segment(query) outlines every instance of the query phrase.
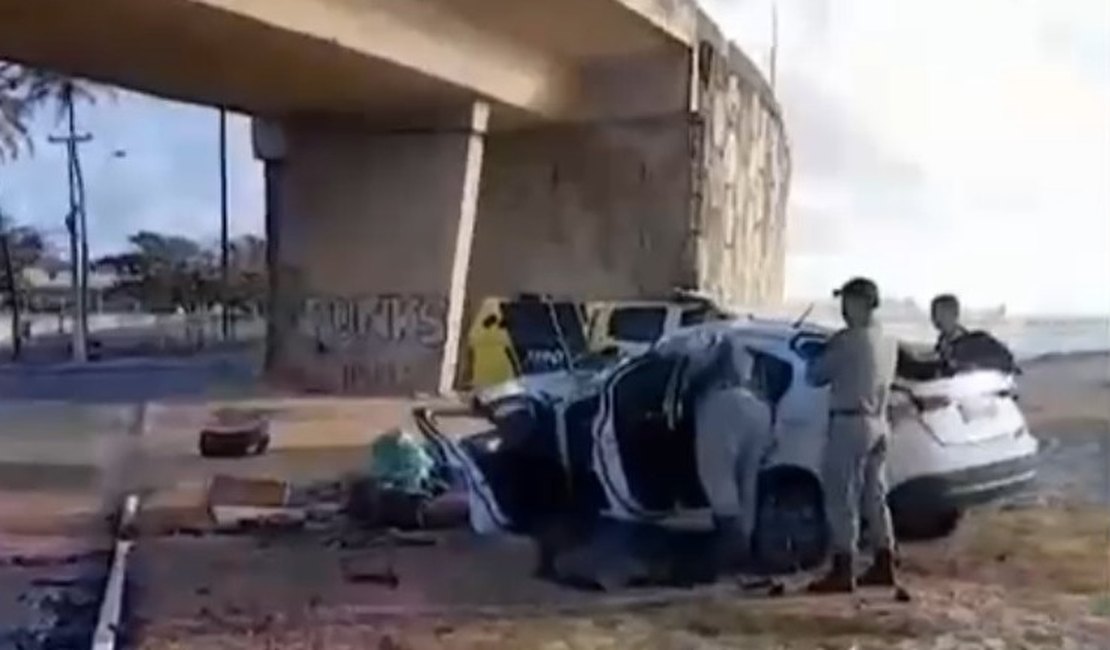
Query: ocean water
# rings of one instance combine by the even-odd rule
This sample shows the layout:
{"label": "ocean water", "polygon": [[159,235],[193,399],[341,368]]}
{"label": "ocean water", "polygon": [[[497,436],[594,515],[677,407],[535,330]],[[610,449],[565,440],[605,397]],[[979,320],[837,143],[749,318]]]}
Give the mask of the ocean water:
{"label": "ocean water", "polygon": [[[1026,360],[1047,355],[1110,351],[1110,320],[1094,319],[1065,319],[1037,321],[1039,320],[1010,320],[987,323],[967,323],[970,328],[987,330],[1007,344],[1019,360]],[[928,322],[916,321],[886,322],[886,326],[900,337],[909,341],[933,343],[936,333]]]}
{"label": "ocean water", "polygon": [[1020,358],[1029,358],[1053,353],[1098,352],[1110,350],[1110,321],[1097,321],[1093,323],[1069,323],[1035,326],[1028,326],[1010,335],[1007,341],[1015,350],[1015,354]]}
{"label": "ocean water", "polygon": [[[1009,346],[1020,361],[1047,355],[1110,351],[1110,317],[1026,317],[979,314],[967,314],[966,327],[989,331]],[[886,328],[901,339],[909,342],[933,344],[937,335],[925,312],[916,308],[908,308],[895,302],[880,309],[879,317]],[[793,321],[805,313],[807,321],[834,328],[842,327],[843,323],[838,304],[834,301],[824,301],[813,305],[791,302],[773,307],[735,307],[737,312]]]}

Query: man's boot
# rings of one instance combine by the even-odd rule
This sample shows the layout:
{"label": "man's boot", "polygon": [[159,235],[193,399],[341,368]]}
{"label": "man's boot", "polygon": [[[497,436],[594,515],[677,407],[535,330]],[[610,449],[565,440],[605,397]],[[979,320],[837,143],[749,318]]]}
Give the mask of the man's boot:
{"label": "man's boot", "polygon": [[808,585],[807,592],[816,594],[849,593],[854,591],[855,585],[853,556],[849,554],[839,553],[833,555],[829,572],[823,577],[813,582]]}
{"label": "man's boot", "polygon": [[881,549],[876,552],[873,564],[859,577],[858,582],[859,586],[878,587],[896,587],[897,583],[894,553],[889,549]]}

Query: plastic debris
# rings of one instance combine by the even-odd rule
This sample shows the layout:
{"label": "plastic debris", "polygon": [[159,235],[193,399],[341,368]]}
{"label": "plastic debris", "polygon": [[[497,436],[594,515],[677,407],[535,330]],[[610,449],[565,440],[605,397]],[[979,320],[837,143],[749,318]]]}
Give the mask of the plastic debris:
{"label": "plastic debris", "polygon": [[369,475],[375,479],[381,488],[403,492],[408,494],[429,495],[432,489],[432,473],[435,462],[421,444],[410,433],[399,430],[393,430],[378,438],[371,447],[369,467]]}

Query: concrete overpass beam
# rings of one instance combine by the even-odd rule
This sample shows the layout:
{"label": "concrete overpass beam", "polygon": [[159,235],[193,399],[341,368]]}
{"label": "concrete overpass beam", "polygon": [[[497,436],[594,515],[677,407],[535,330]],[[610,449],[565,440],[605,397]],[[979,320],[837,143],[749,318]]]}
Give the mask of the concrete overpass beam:
{"label": "concrete overpass beam", "polygon": [[310,120],[284,122],[280,146],[256,132],[256,149],[279,174],[268,174],[279,186],[268,191],[270,230],[273,235],[277,298],[274,308],[275,354],[270,375],[302,388],[344,393],[391,394],[449,389],[455,374],[489,107],[480,101],[465,111],[463,128],[384,133],[360,124]]}
{"label": "concrete overpass beam", "polygon": [[424,0],[186,0],[193,3],[221,9],[293,33],[305,34],[339,47],[398,67],[517,109],[549,117],[561,116],[574,101],[576,78],[574,69],[549,53],[468,21],[450,9],[451,2],[439,3]]}

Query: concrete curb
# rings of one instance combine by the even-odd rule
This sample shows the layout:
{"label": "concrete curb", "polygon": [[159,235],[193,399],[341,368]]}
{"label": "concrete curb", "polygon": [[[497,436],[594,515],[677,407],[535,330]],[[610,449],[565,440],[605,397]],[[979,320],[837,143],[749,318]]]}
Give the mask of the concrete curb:
{"label": "concrete curb", "polygon": [[122,604],[127,560],[132,548],[133,542],[129,540],[118,540],[116,544],[112,567],[102,601],[97,623],[92,642],[92,650],[115,650],[119,629],[119,622],[122,612]]}
{"label": "concrete curb", "polygon": [[96,626],[91,645],[91,650],[116,650],[119,635],[120,620],[122,615],[127,562],[135,543],[130,539],[139,508],[139,497],[132,493],[126,497],[121,514],[111,569],[102,599]]}
{"label": "concrete curb", "polygon": [[133,357],[85,362],[81,363],[68,361],[44,364],[18,364],[6,363],[0,364],[0,373],[43,376],[56,375],[94,374],[107,372],[164,371],[204,368],[221,368],[238,363],[241,356],[233,353],[210,353],[205,357],[187,356],[183,355],[175,357]]}

